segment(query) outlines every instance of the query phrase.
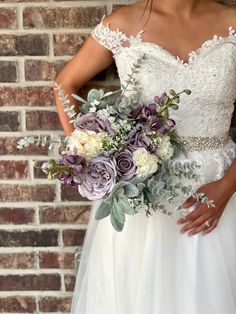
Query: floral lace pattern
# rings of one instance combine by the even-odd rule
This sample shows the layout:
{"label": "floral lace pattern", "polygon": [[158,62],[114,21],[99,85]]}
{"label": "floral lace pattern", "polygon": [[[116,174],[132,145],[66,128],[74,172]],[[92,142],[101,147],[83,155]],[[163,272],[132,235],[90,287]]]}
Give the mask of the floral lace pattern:
{"label": "floral lace pattern", "polygon": [[[212,136],[221,134],[229,131],[236,98],[236,32],[230,25],[228,35],[224,37],[215,35],[210,39],[206,41],[196,50],[190,52],[187,63],[172,54],[160,45],[143,40],[141,35],[143,31],[142,29],[136,36],[128,36],[118,29],[116,30],[111,30],[108,25],[103,24],[104,15],[100,23],[92,30],[92,34],[97,41],[112,51],[119,75],[120,81],[124,86],[130,68],[135,60],[145,53],[146,57],[137,75],[142,91],[141,101],[152,101],[155,95],[159,95],[164,91],[172,89],[179,91],[187,88],[192,91],[191,95],[182,95],[179,110],[175,111],[170,109],[170,117],[176,120],[176,130],[180,136]],[[204,172],[206,182],[214,177],[218,178],[222,176],[224,171],[236,155],[236,145],[231,139],[229,143],[225,148],[212,151],[206,151],[190,153],[191,158],[198,160],[206,165]],[[126,41],[130,45],[123,45]]]}

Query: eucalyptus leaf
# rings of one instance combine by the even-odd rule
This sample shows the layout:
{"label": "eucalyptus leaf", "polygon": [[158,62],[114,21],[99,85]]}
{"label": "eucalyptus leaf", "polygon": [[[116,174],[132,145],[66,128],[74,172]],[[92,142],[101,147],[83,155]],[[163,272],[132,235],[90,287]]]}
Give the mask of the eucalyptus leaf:
{"label": "eucalyptus leaf", "polygon": [[111,211],[119,223],[124,224],[125,220],[125,216],[124,209],[120,204],[120,202],[118,202],[116,198],[114,198],[113,205],[111,209]]}
{"label": "eucalyptus leaf", "polygon": [[87,103],[87,101],[80,96],[72,93],[71,96],[79,101],[83,103]]}
{"label": "eucalyptus leaf", "polygon": [[95,218],[98,220],[102,219],[106,217],[110,214],[112,204],[108,203],[106,203],[103,201],[97,209],[96,211]]}
{"label": "eucalyptus leaf", "polygon": [[111,223],[115,230],[119,232],[123,230],[124,224],[124,223],[119,222],[116,218],[113,212],[114,211],[111,211],[110,218]]}
{"label": "eucalyptus leaf", "polygon": [[128,201],[126,199],[122,198],[123,199],[119,199],[119,205],[122,209],[124,213],[131,215],[132,215],[136,213],[134,208],[133,207],[129,205]]}

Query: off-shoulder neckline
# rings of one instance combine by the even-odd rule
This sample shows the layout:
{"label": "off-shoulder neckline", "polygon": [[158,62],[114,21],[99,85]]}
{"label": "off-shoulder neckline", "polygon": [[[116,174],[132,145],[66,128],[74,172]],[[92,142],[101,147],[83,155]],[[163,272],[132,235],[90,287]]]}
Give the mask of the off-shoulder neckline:
{"label": "off-shoulder neckline", "polygon": [[[117,33],[121,35],[123,39],[130,41],[128,42],[137,43],[143,43],[146,45],[152,46],[152,47],[160,49],[165,53],[179,62],[185,66],[189,66],[193,61],[205,48],[210,46],[218,42],[224,41],[233,36],[236,38],[236,30],[230,25],[228,28],[228,34],[224,36],[222,36],[215,34],[210,38],[204,41],[199,47],[199,48],[193,50],[188,53],[187,57],[187,61],[186,61],[175,55],[167,49],[165,48],[161,45],[157,43],[150,41],[144,40],[141,34],[145,32],[144,28],[143,30],[142,28],[136,35],[129,35],[122,31],[118,28],[114,29],[111,29],[109,25],[111,23],[107,22],[105,25],[103,21],[107,15],[104,14],[99,24],[107,29],[111,32],[113,33]],[[132,45],[128,46],[124,46],[123,48],[128,48]]]}

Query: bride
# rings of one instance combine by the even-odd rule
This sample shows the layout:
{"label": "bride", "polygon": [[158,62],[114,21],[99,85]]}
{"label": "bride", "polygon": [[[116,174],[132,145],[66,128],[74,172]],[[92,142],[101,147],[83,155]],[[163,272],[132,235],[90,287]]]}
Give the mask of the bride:
{"label": "bride", "polygon": [[[236,146],[229,134],[230,125],[236,97],[236,10],[210,0],[146,0],[130,4],[120,8],[109,15],[104,15],[91,32],[83,46],[58,75],[55,81],[63,87],[66,94],[76,93],[88,81],[115,61],[118,71],[120,82],[124,83],[131,67],[135,60],[145,52],[146,58],[137,75],[142,88],[142,100],[151,101],[153,97],[171,89],[178,91],[188,88],[192,91],[191,95],[182,95],[179,111],[170,111],[170,116],[176,120],[176,130],[180,137],[186,138],[187,159],[197,161],[201,166],[201,178],[195,187],[200,192],[204,192],[209,199],[214,200],[215,206],[208,208],[206,204],[197,202],[193,197],[183,200],[182,206],[190,211],[186,218],[172,217],[156,211],[151,217],[141,214],[126,217],[125,225],[122,232],[115,232],[108,218],[98,221],[94,219],[97,203],[93,203],[82,252],[72,303],[72,314],[236,314]],[[66,134],[69,135],[73,129],[55,91],[55,98],[60,119]],[[71,102],[75,104],[75,99],[70,97]]]}

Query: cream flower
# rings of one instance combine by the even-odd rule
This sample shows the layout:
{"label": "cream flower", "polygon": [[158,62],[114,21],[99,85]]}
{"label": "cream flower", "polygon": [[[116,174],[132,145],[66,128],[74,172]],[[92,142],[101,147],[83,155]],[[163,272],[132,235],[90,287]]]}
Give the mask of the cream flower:
{"label": "cream flower", "polygon": [[139,177],[144,177],[149,175],[157,171],[158,167],[158,157],[154,155],[149,153],[145,148],[140,148],[133,152],[133,158],[137,167],[136,171],[136,175]]}
{"label": "cream flower", "polygon": [[94,157],[100,152],[102,151],[102,141],[106,134],[105,132],[101,132],[97,133],[93,131],[75,129],[71,134],[69,137],[68,141],[67,146],[69,149],[76,149],[77,154],[80,155],[84,156],[86,160],[89,160]]}
{"label": "cream flower", "polygon": [[165,135],[158,138],[158,154],[160,157],[160,158],[164,160],[168,160],[172,157],[174,150],[173,146],[170,142],[170,137],[169,135]]}

